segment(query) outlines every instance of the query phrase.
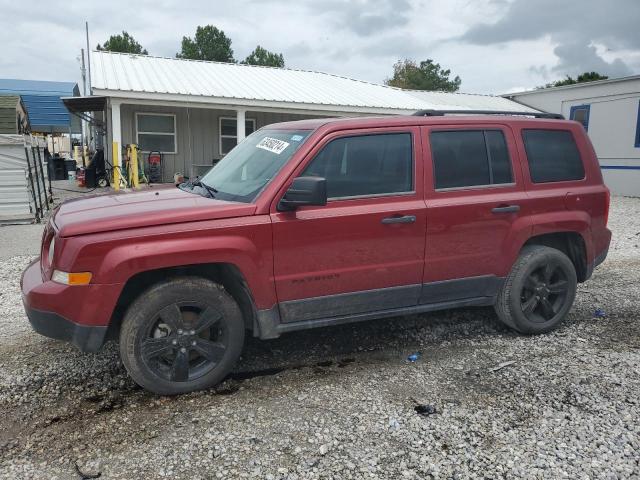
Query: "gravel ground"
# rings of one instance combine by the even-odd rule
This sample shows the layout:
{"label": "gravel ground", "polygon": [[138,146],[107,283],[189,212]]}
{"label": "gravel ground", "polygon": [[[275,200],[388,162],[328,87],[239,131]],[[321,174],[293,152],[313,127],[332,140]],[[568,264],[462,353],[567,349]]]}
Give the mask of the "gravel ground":
{"label": "gravel ground", "polygon": [[[156,397],[138,388],[128,378],[112,344],[96,355],[79,353],[70,346],[31,333],[22,309],[19,291],[19,274],[37,250],[39,234],[23,235],[23,229],[14,230],[16,237],[25,239],[21,256],[14,251],[0,260],[0,478],[80,479],[99,473],[106,479],[163,478],[264,478],[268,479],[339,478],[640,478],[640,324],[640,199],[614,198],[610,223],[614,238],[609,257],[589,282],[580,286],[576,302],[567,322],[554,333],[532,337],[518,336],[499,324],[491,309],[463,309],[290,334],[269,342],[250,339],[234,375],[214,390],[177,397]],[[434,407],[421,416],[416,410],[417,403]],[[406,362],[408,353],[422,353],[415,363]],[[604,319],[593,316],[596,307],[606,311]]]}

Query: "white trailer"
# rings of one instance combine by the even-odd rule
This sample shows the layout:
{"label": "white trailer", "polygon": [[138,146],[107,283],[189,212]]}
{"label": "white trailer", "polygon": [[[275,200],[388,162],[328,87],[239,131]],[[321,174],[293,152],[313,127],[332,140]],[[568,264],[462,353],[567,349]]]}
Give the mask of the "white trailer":
{"label": "white trailer", "polygon": [[563,114],[565,118],[579,121],[587,130],[598,156],[606,183],[614,194],[633,196],[640,196],[640,75],[636,76],[541,89],[504,95],[505,97],[534,108],[550,112]]}

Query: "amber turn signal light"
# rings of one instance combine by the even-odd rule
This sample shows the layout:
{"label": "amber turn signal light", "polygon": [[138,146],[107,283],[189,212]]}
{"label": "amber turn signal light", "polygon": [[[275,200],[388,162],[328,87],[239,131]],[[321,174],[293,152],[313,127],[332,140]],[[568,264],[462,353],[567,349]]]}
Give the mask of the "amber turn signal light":
{"label": "amber turn signal light", "polygon": [[52,280],[59,283],[67,285],[86,285],[90,283],[92,276],[91,272],[84,272],[70,273],[54,270],[52,277]]}

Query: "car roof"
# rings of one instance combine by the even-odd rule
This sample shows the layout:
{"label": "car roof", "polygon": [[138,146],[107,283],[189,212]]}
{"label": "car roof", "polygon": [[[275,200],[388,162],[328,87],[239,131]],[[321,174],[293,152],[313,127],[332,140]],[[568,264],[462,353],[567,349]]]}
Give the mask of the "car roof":
{"label": "car roof", "polygon": [[542,122],[542,124],[549,124],[566,123],[566,120],[542,119],[525,116],[507,115],[478,115],[467,114],[463,115],[431,116],[416,116],[412,115],[394,116],[381,116],[338,118],[325,118],[291,121],[268,125],[269,129],[282,129],[315,130],[326,125],[331,130],[335,130],[384,127],[446,124],[450,125],[463,124],[482,124],[493,123],[497,124]]}

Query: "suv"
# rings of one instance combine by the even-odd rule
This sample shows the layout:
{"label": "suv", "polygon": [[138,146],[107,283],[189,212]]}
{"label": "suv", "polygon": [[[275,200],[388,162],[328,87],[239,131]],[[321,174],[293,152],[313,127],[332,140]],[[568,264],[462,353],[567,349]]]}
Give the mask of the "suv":
{"label": "suv", "polygon": [[27,267],[21,281],[25,310],[34,329],[43,335],[72,342],[83,351],[96,352],[108,338],[119,338],[121,358],[136,383],[158,394],[175,394],[209,387],[225,379],[240,355],[246,334],[269,340],[289,331],[466,306],[494,306],[500,320],[518,332],[535,335],[555,328],[566,316],[575,298],[577,282],[585,282],[606,256],[611,236],[606,226],[610,199],[593,148],[581,124],[544,115],[444,115],[421,111],[416,116],[293,121],[267,126],[250,135],[202,178],[175,186],[68,201],[59,207],[44,230],[40,259]]}

